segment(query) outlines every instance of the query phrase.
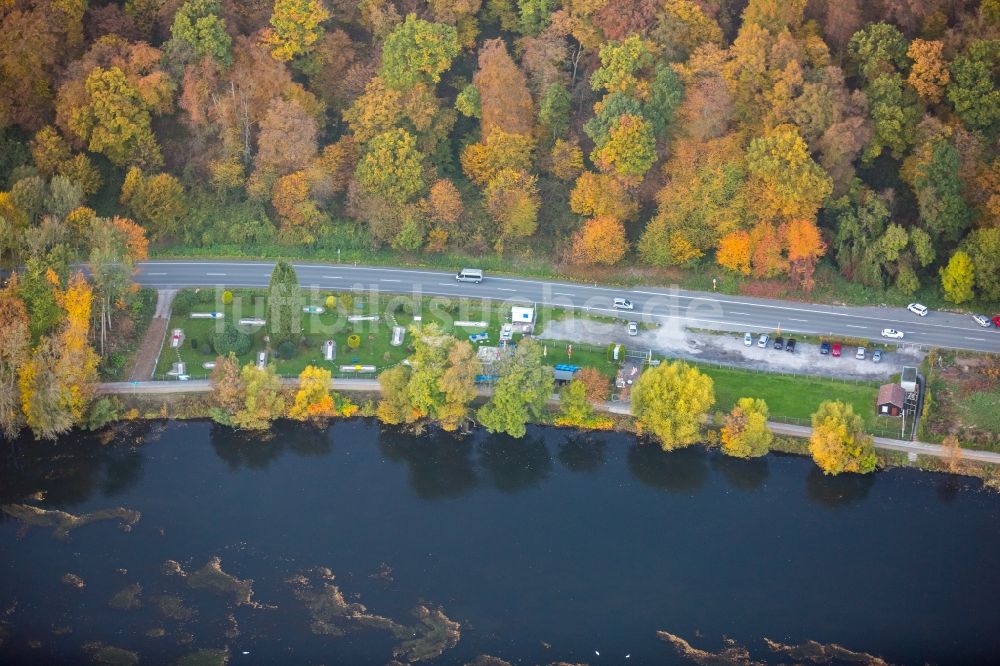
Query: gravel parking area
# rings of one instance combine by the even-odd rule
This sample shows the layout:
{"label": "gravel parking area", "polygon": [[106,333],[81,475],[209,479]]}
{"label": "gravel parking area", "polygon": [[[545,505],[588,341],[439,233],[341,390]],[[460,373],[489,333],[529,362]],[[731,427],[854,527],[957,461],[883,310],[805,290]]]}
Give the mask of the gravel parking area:
{"label": "gravel parking area", "polygon": [[646,348],[669,357],[720,364],[733,367],[783,373],[817,375],[847,379],[888,380],[891,375],[901,372],[903,366],[919,365],[923,358],[923,352],[908,348],[883,353],[881,363],[871,362],[871,354],[878,346],[868,346],[865,361],[854,359],[856,347],[844,347],[841,358],[820,354],[818,344],[798,342],[794,353],[774,350],[770,340],[767,348],[757,348],[758,335],[754,334],[752,347],[744,346],[743,335],[719,334],[689,331],[678,324],[665,324],[652,328],[641,329],[638,336],[628,336],[625,321],[613,325],[580,318],[570,318],[546,323],[540,338],[603,345],[613,342],[620,343],[632,348]]}

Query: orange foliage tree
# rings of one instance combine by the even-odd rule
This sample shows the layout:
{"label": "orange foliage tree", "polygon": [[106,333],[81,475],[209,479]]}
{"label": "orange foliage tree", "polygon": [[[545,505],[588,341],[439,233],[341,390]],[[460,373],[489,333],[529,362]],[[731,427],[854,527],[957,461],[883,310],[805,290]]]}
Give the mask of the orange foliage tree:
{"label": "orange foliage tree", "polygon": [[825,252],[825,245],[821,237],[820,230],[812,220],[796,219],[783,226],[782,231],[786,241],[790,271],[793,281],[806,292],[810,292],[815,284],[813,277],[816,262]]}
{"label": "orange foliage tree", "polygon": [[623,223],[614,217],[603,216],[587,220],[584,225],[574,236],[571,253],[571,260],[575,263],[589,265],[599,264],[604,265],[612,265],[620,261],[627,251],[628,247]]}
{"label": "orange foliage tree", "polygon": [[720,266],[739,272],[745,275],[749,275],[751,271],[751,257],[752,251],[750,234],[742,230],[729,233],[720,239],[716,254],[716,259]]}

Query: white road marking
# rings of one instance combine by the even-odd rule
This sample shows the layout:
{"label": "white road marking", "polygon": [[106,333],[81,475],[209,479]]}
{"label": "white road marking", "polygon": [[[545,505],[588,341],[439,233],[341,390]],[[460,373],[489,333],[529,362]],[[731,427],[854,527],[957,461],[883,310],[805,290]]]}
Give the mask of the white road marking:
{"label": "white road marking", "polygon": [[224,276],[227,274],[223,273],[219,273],[207,272],[206,275],[209,276]]}
{"label": "white road marking", "polygon": [[497,287],[496,289],[499,291],[511,292],[515,292],[517,290],[515,289],[505,288]]}
{"label": "white road marking", "polygon": [[335,276],[323,275],[322,278],[327,279],[342,279],[341,276]]}
{"label": "white road marking", "polygon": [[554,294],[555,295],[568,297],[573,298],[573,294],[566,293],[562,292],[553,292]]}
{"label": "white road marking", "polygon": [[748,316],[752,316],[748,313],[742,312],[734,312],[736,311],[729,313],[733,315]]}
{"label": "white road marking", "polygon": [[401,280],[395,279],[387,279],[383,278],[379,280],[382,282],[392,282],[396,283],[401,282]]}
{"label": "white road marking", "polygon": [[866,328],[865,326],[861,326],[849,324],[845,324],[845,326],[852,328],[860,329],[864,329]]}
{"label": "white road marking", "polygon": [[808,320],[792,318],[789,318],[790,321],[794,321],[802,323],[808,323]]}
{"label": "white road marking", "polygon": [[449,287],[454,286],[453,283],[436,283],[440,286],[447,286]]}
{"label": "white road marking", "polygon": [[151,276],[164,276],[168,274],[165,272],[146,272],[148,273],[144,273],[144,275]]}
{"label": "white road marking", "polygon": [[966,337],[965,340],[978,341],[985,342],[986,340],[987,339],[971,337]]}

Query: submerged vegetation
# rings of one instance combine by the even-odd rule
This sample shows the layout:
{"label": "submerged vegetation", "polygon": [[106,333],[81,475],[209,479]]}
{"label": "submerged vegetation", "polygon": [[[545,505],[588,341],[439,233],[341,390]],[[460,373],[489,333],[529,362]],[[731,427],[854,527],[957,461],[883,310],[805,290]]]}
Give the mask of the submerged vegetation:
{"label": "submerged vegetation", "polygon": [[119,520],[121,529],[127,532],[138,522],[141,516],[140,512],[121,507],[96,511],[77,516],[60,510],[46,510],[34,506],[19,504],[10,504],[0,507],[4,512],[22,521],[26,526],[52,527],[55,539],[66,540],[72,530],[94,522],[115,519]]}

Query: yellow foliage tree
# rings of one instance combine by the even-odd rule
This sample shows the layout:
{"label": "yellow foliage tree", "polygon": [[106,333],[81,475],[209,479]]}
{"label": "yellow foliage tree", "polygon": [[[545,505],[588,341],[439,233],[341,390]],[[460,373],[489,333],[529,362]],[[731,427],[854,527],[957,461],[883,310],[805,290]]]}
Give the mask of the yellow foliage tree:
{"label": "yellow foliage tree", "polygon": [[686,446],[698,441],[701,436],[700,426],[705,416],[715,402],[713,379],[681,360],[645,370],[634,384],[631,397],[632,411],[636,417],[639,433],[649,433],[658,439],[662,448],[667,451]]}
{"label": "yellow foliage tree", "polygon": [[866,473],[874,471],[877,463],[871,436],[864,432],[864,425],[860,416],[854,413],[853,407],[840,401],[824,401],[812,416],[812,426],[813,430],[809,443],[809,448],[814,460],[825,474],[835,475],[843,472]]}

